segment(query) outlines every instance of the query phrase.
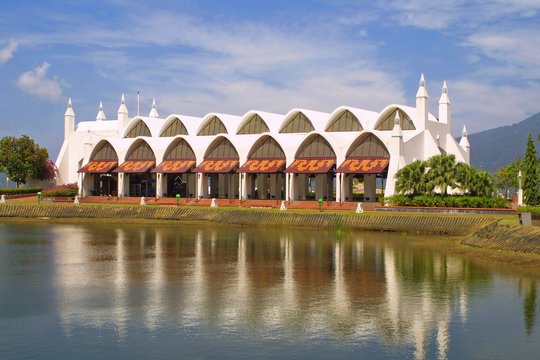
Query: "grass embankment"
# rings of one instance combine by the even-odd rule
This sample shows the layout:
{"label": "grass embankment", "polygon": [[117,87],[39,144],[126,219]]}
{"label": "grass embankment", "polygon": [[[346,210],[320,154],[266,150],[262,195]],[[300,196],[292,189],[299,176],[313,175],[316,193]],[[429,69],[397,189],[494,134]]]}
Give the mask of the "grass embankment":
{"label": "grass embankment", "polygon": [[485,215],[403,214],[395,214],[367,212],[362,214],[351,212],[338,211],[290,210],[285,211],[227,207],[213,208],[194,206],[145,206],[117,204],[82,204],[78,206],[70,204],[40,203],[23,203],[11,204],[0,205],[0,217],[44,218],[89,218],[122,219],[177,220],[192,223],[206,223],[260,227],[294,227],[318,229],[329,229],[341,231],[354,230],[387,231],[416,234],[430,234],[467,235],[497,221],[500,217]]}

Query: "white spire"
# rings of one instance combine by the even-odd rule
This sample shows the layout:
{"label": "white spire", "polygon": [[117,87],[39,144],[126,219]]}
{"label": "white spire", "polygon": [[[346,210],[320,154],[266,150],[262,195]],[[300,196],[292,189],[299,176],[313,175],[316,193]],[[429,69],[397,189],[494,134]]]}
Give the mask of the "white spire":
{"label": "white spire", "polygon": [[122,92],[121,103],[118,109],[118,122],[119,130],[128,125],[129,120],[128,110],[125,104],[125,96]]}
{"label": "white spire", "polygon": [[416,97],[418,98],[420,97],[427,98],[429,97],[426,89],[425,84],[424,74],[422,72],[421,76],[421,80],[420,78],[418,93],[417,91]]}
{"label": "white spire", "polygon": [[66,111],[64,115],[64,139],[67,139],[74,133],[75,129],[75,115],[72,107],[71,98],[69,98],[68,103],[68,105]]}
{"label": "white spire", "polygon": [[106,120],[106,117],[103,111],[103,106],[101,100],[99,106],[99,111],[96,117],[96,121],[101,121]]}
{"label": "white spire", "polygon": [[65,114],[65,116],[72,116],[74,117],[75,115],[73,110],[72,107],[71,97],[69,97],[67,108]]}
{"label": "white spire", "polygon": [[468,140],[468,136],[466,126],[464,125],[462,132],[462,136],[460,140],[459,145],[467,151],[470,149],[470,144]]}
{"label": "white spire", "polygon": [[155,98],[153,98],[152,108],[149,114],[149,117],[158,118],[159,116],[159,114],[156,108],[156,105]]}
{"label": "white spire", "polygon": [[446,79],[443,84],[442,93],[439,102],[439,104],[450,104],[450,100],[448,96],[448,90],[446,82]]}
{"label": "white spire", "polygon": [[396,108],[396,112],[394,120],[394,125],[392,133],[392,137],[403,137],[403,134],[400,125],[401,121],[398,110]]}

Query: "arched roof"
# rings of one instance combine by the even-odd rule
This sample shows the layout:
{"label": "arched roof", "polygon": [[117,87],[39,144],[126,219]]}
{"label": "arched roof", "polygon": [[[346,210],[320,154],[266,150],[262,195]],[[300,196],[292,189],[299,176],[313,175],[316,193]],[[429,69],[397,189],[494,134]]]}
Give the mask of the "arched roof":
{"label": "arched roof", "polygon": [[214,116],[218,118],[224,126],[228,134],[235,134],[239,124],[242,120],[242,117],[234,115],[225,114],[217,113],[210,113],[205,116],[197,129],[196,134],[197,134],[206,126],[209,121],[211,121]]}
{"label": "arched roof", "polygon": [[379,137],[373,133],[369,132],[364,132],[357,137],[350,145],[346,152],[346,157],[353,156],[379,156],[390,157],[389,152],[383,141]]}
{"label": "arched roof", "polygon": [[160,130],[163,124],[163,119],[157,118],[153,118],[140,116],[136,116],[131,119],[129,123],[126,127],[124,132],[123,137],[126,137],[133,128],[137,126],[138,123],[142,121],[148,128],[152,137],[160,136]]}
{"label": "arched roof", "polygon": [[156,160],[156,156],[155,152],[150,145],[145,139],[135,139],[129,148],[126,153],[126,159],[152,159]]}
{"label": "arched roof", "polygon": [[[335,148],[328,139],[327,137],[320,133],[312,133],[307,136],[298,147],[295,154],[295,158],[302,157],[328,157],[330,156],[337,157]],[[318,151],[320,145],[323,145],[320,148],[321,151]],[[310,154],[306,156],[306,150]],[[320,143],[318,144],[313,142],[315,141]]]}
{"label": "arched roof", "polygon": [[309,121],[313,127],[315,131],[324,131],[324,127],[330,114],[327,113],[297,108],[289,111],[286,115],[281,124],[279,128],[280,134],[288,124],[298,113],[302,113]]}
{"label": "arched roof", "polygon": [[271,133],[277,133],[284,118],[284,115],[280,114],[266,112],[255,110],[250,110],[243,115],[241,120],[235,133],[238,134],[238,131],[250,120],[253,115],[259,115],[268,127]]}
{"label": "arched roof", "polygon": [[108,140],[104,139],[99,141],[94,147],[90,153],[89,160],[114,160],[118,161],[119,157],[118,158],[118,153],[113,145]]}
{"label": "arched roof", "polygon": [[[217,136],[208,146],[206,151],[204,155],[204,159],[213,158],[239,158],[239,154],[238,151],[234,145],[227,137],[223,136]],[[235,151],[229,151],[224,148],[229,148]],[[215,155],[216,152],[220,154]],[[220,148],[223,147],[223,149]]]}
{"label": "arched roof", "polygon": [[328,128],[343,112],[348,111],[352,113],[359,121],[361,126],[364,130],[372,128],[379,116],[379,113],[362,109],[346,106],[340,106],[333,111],[330,115],[324,127],[324,131],[327,131]]}
{"label": "arched roof", "polygon": [[[415,122],[416,114],[416,108],[397,104],[393,104],[384,108],[379,115],[372,129],[376,129],[388,116],[393,116],[391,115],[396,113],[394,112],[398,109],[405,113],[411,121],[414,127],[418,130],[418,126]],[[405,119],[401,119],[402,123]]]}
{"label": "arched roof", "polygon": [[195,153],[192,147],[188,141],[184,138],[180,136],[178,137],[177,137],[172,141],[170,143],[167,147],[164,152],[163,158],[165,159],[171,155],[171,152],[174,151],[177,146],[181,144],[186,145],[186,149],[180,153],[175,156],[174,158],[192,158],[196,159]]}
{"label": "arched roof", "polygon": [[248,155],[248,159],[254,156],[260,150],[262,146],[264,146],[268,143],[276,144],[280,154],[275,153],[271,151],[271,146],[264,150],[262,154],[257,155],[256,157],[273,157],[271,158],[281,157],[285,158],[286,154],[285,152],[277,140],[273,136],[269,135],[263,135],[258,139],[257,139],[250,149]]}

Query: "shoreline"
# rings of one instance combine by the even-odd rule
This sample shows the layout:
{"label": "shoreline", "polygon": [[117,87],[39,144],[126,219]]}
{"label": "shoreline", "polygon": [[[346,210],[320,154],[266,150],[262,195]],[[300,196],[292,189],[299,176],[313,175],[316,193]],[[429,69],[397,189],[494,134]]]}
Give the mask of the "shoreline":
{"label": "shoreline", "polygon": [[38,221],[78,223],[99,222],[126,224],[137,223],[175,225],[179,222],[186,225],[243,226],[265,228],[315,229],[334,230],[338,232],[357,231],[399,232],[403,234],[422,235],[441,235],[450,236],[457,240],[453,247],[453,251],[464,254],[471,254],[489,260],[515,261],[522,265],[532,265],[540,268],[540,226],[520,226],[516,217],[487,215],[425,214],[417,214],[366,212],[359,214],[352,212],[321,212],[310,210],[290,210],[286,211],[238,208],[220,208],[148,206],[87,204],[80,206],[69,204],[49,204],[45,205],[25,204],[2,204],[0,208],[0,222],[15,222]]}

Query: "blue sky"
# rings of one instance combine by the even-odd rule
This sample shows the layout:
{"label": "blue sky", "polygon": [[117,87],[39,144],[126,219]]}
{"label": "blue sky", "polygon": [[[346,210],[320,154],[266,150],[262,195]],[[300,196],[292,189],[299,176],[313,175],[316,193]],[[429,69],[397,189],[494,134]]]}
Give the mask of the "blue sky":
{"label": "blue sky", "polygon": [[453,114],[452,133],[459,135],[464,123],[471,133],[517,122],[540,111],[540,0],[488,1],[413,0],[369,1],[148,1],[110,1],[5,1],[0,9],[0,102],[2,109],[0,136],[27,134],[49,149],[51,158],[56,159],[63,137],[63,117],[68,97],[72,99],[77,121],[94,120],[101,100],[108,119],[115,119],[121,94],[125,92],[130,115],[136,114],[136,92],[141,92],[141,114],[148,114],[153,96],[162,117],[172,113],[200,116],[210,112],[222,112],[241,115],[251,109],[283,113],[297,106],[330,113],[341,104],[378,111],[388,104],[399,103],[414,106],[420,73],[425,74],[430,100],[430,111],[436,115],[443,80],[447,79]]}

